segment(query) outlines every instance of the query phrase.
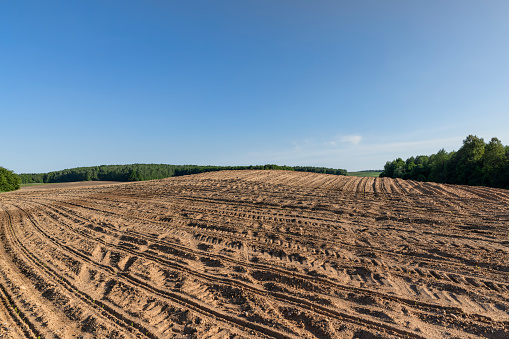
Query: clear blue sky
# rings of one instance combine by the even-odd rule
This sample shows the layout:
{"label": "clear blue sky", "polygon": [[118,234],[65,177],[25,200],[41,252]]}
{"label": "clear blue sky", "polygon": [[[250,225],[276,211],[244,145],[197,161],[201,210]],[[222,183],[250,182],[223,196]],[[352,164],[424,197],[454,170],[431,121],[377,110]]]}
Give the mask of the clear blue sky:
{"label": "clear blue sky", "polygon": [[33,1],[15,0],[0,3],[0,165],[18,173],[41,172],[101,164],[151,163],[218,165],[278,164],[325,166],[350,170],[381,169],[387,160],[413,155],[434,153],[443,147],[448,151],[458,150],[467,134],[475,134],[488,140],[494,136],[509,145],[509,0],[395,1],[320,1],[288,0],[148,1]]}

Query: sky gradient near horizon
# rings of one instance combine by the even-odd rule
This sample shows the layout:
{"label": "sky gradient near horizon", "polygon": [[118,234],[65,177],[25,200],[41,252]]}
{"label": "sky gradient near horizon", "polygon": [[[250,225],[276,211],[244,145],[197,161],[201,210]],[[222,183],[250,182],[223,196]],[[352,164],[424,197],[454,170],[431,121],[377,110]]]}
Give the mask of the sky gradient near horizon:
{"label": "sky gradient near horizon", "polygon": [[106,164],[150,163],[212,165],[239,165],[264,164],[325,166],[350,170],[381,169],[387,160],[415,155],[436,153],[440,149],[457,150],[468,133],[485,138],[498,137],[505,145],[509,144],[509,6],[508,0],[388,1],[220,0],[161,1],[29,1],[21,0],[0,3],[0,165],[19,173],[46,172],[68,168]]}

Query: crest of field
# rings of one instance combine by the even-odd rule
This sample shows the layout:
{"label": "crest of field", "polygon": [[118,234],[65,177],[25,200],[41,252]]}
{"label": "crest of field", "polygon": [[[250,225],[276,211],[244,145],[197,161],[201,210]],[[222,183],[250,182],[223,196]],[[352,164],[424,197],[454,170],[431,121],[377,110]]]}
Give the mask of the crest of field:
{"label": "crest of field", "polygon": [[120,182],[110,181],[83,181],[79,182],[72,182],[56,183],[26,184],[22,184],[20,191],[28,191],[45,190],[49,189],[70,188],[88,187],[92,186],[109,185],[117,184]]}
{"label": "crest of field", "polygon": [[439,197],[448,197],[464,199],[488,199],[505,200],[509,199],[509,194],[507,190],[483,187],[454,185],[398,179],[373,177],[341,176],[303,172],[281,171],[226,171],[203,173],[198,175],[191,180],[235,180],[266,185],[276,185],[289,186],[327,190],[338,190],[357,194],[392,195],[433,195]]}

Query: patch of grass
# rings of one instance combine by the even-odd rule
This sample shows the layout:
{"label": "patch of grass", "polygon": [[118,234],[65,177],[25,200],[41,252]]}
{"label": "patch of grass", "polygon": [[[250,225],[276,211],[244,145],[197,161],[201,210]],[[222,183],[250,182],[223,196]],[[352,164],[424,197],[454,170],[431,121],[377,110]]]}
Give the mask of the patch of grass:
{"label": "patch of grass", "polygon": [[357,172],[348,172],[348,176],[367,177],[378,177],[382,171],[361,171]]}
{"label": "patch of grass", "polygon": [[34,186],[39,185],[44,185],[53,184],[51,183],[29,183],[25,184],[20,184],[20,187]]}

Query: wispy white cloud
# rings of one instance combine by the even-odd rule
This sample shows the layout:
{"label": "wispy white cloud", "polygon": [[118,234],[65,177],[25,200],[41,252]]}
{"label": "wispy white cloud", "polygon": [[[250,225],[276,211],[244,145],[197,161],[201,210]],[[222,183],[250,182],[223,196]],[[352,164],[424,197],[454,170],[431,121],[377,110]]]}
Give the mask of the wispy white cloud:
{"label": "wispy white cloud", "polygon": [[360,135],[345,135],[347,136],[342,136],[340,139],[341,142],[346,143],[350,143],[356,145],[360,144],[362,140],[362,136]]}
{"label": "wispy white cloud", "polygon": [[341,146],[344,147],[344,146],[349,144],[356,145],[360,144],[362,140],[363,139],[361,135],[353,134],[355,135],[339,135],[329,139],[323,142],[323,145],[327,147],[337,147]]}

